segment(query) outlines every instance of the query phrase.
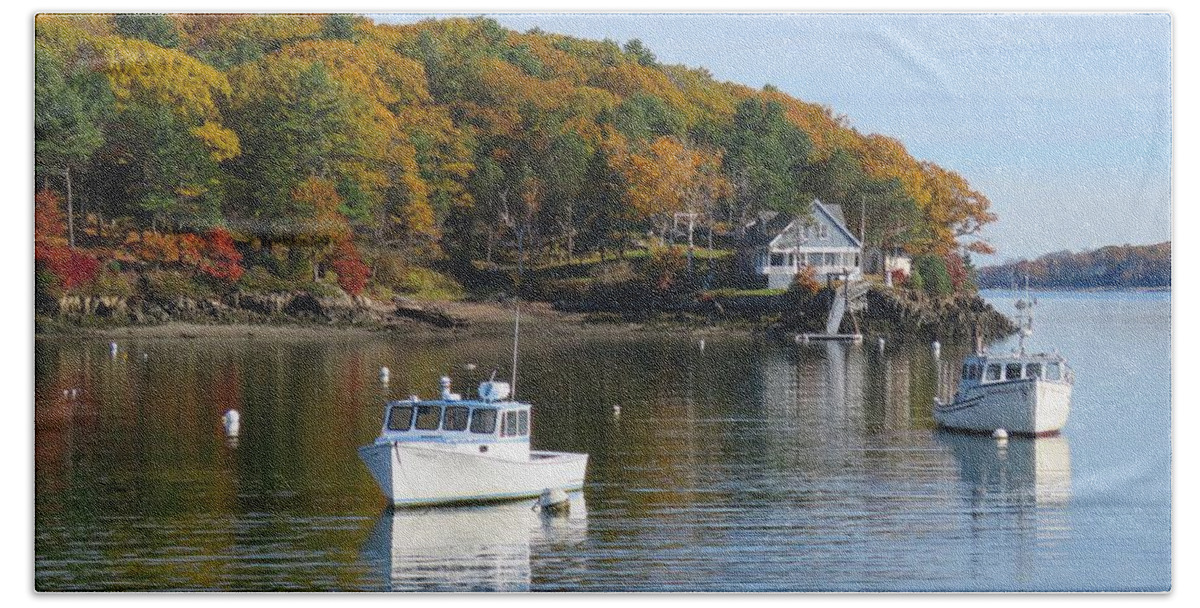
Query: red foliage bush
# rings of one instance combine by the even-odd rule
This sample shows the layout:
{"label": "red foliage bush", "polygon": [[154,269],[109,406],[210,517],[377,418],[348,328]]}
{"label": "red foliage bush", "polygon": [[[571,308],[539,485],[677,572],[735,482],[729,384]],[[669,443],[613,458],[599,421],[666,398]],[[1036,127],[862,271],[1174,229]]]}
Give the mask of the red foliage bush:
{"label": "red foliage bush", "polygon": [[35,264],[39,265],[54,276],[63,289],[69,289],[88,284],[95,280],[100,268],[100,262],[93,256],[68,247],[65,239],[66,227],[59,206],[60,202],[56,194],[46,189],[35,195]]}
{"label": "red foliage bush", "polygon": [[236,248],[229,232],[223,228],[214,228],[207,233],[204,243],[203,256],[199,263],[200,270],[214,278],[231,283],[238,282],[244,271],[240,264],[242,257]]}
{"label": "red foliage bush", "polygon": [[94,257],[76,250],[72,250],[65,246],[47,245],[47,246],[35,248],[35,263],[39,263],[57,279],[63,288],[68,289],[88,284],[95,280],[100,268],[100,262]]}
{"label": "red foliage bush", "polygon": [[950,252],[943,257],[953,290],[957,292],[962,290],[968,281],[968,275],[964,260],[960,255],[955,252]]}
{"label": "red foliage bush", "polygon": [[890,272],[893,287],[902,287],[907,283],[909,276],[903,269],[895,269]]}
{"label": "red foliage bush", "polygon": [[365,287],[371,269],[363,262],[352,241],[348,240],[341,240],[335,247],[331,263],[331,267],[336,274],[338,283],[343,290],[352,295],[359,295]]}
{"label": "red foliage bush", "polygon": [[816,294],[821,288],[821,284],[816,277],[816,271],[814,267],[805,265],[801,269],[794,277],[792,286],[810,295]]}
{"label": "red foliage bush", "polygon": [[65,221],[59,207],[60,201],[56,193],[49,190],[42,190],[35,195],[35,244],[64,237],[67,231]]}

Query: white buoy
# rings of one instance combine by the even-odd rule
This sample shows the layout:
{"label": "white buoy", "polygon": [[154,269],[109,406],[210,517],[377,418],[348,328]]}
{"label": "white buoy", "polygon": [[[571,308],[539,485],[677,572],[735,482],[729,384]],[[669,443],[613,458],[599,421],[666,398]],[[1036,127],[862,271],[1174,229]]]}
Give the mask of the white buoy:
{"label": "white buoy", "polygon": [[620,416],[621,408],[618,404],[613,406],[613,411],[614,417],[618,417]]}
{"label": "white buoy", "polygon": [[935,359],[940,359],[941,346],[939,342],[935,340],[932,344],[932,354]]}
{"label": "white buoy", "polygon": [[878,348],[881,354],[885,349],[885,342],[886,344],[885,338],[881,337],[878,340]]}
{"label": "white buoy", "polygon": [[118,352],[118,345],[115,341],[110,343],[109,348],[110,356],[115,358]]}
{"label": "white buoy", "polygon": [[699,343],[699,349],[702,353],[705,349],[705,340],[700,338]]}
{"label": "white buoy", "polygon": [[476,369],[477,365],[474,363],[468,363],[464,365],[464,367],[466,371],[473,371]]}
{"label": "white buoy", "polygon": [[385,384],[389,382],[390,375],[390,371],[388,367],[382,366],[379,372],[379,376],[380,382]]}
{"label": "white buoy", "polygon": [[222,420],[227,437],[237,437],[240,432],[240,413],[235,409],[231,409],[223,415]]}
{"label": "white buoy", "polygon": [[999,428],[993,431],[992,437],[996,440],[1002,442],[1006,442],[1009,436],[1008,432],[1004,428]]}
{"label": "white buoy", "polygon": [[535,505],[535,510],[551,515],[558,515],[565,514],[569,511],[570,505],[570,500],[568,494],[560,488],[546,488],[542,493]]}

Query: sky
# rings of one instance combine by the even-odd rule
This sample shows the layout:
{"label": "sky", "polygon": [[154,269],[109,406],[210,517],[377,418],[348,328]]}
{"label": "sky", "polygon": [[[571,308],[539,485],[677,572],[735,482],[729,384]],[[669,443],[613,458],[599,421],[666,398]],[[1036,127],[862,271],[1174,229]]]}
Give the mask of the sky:
{"label": "sky", "polygon": [[[534,28],[592,39],[642,40],[661,62],[707,68],[715,78],[760,87],[768,83],[803,100],[828,105],[862,133],[882,133],[900,139],[913,156],[959,173],[990,199],[999,219],[981,234],[998,249],[984,264],[1056,251],[1089,249],[1112,244],[1145,244],[1171,240],[1172,94],[1172,19],[1165,13],[948,14],[944,13],[656,14],[528,13],[488,15],[520,32]],[[410,22],[433,15],[375,14],[379,21]]]}

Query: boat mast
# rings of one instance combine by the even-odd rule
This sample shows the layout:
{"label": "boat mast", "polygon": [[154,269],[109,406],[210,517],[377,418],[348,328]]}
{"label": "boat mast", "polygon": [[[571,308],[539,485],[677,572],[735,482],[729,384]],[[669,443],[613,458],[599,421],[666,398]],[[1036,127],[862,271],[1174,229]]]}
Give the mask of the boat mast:
{"label": "boat mast", "polygon": [[516,400],[517,376],[518,354],[519,332],[520,311],[518,302],[516,305],[516,310],[514,328],[514,334],[512,360],[511,395],[512,400]]}
{"label": "boat mast", "polygon": [[1016,306],[1020,314],[1018,318],[1019,330],[1019,356],[1025,356],[1025,340],[1027,336],[1031,335],[1033,322],[1033,301],[1029,294],[1029,277],[1026,273],[1025,280],[1025,297],[1017,301]]}

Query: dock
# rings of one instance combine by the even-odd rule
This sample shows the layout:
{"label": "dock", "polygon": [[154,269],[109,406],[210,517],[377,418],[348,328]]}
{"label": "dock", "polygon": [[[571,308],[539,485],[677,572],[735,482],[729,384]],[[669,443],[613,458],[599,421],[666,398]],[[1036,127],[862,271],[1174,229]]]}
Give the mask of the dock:
{"label": "dock", "polygon": [[811,341],[842,341],[856,343],[861,343],[864,337],[859,333],[850,334],[828,333],[805,333],[796,335],[795,340],[798,343],[807,343]]}
{"label": "dock", "polygon": [[[841,295],[835,293],[831,306],[824,333],[805,333],[795,335],[795,341],[799,344],[815,341],[836,341],[856,343],[862,343],[863,335],[857,331],[858,327],[857,319],[853,316],[854,312],[865,309],[865,297],[868,290],[867,283],[860,281],[851,281],[848,273],[841,277],[842,282]],[[854,323],[855,332],[846,334],[838,333],[844,317],[849,312]]]}

